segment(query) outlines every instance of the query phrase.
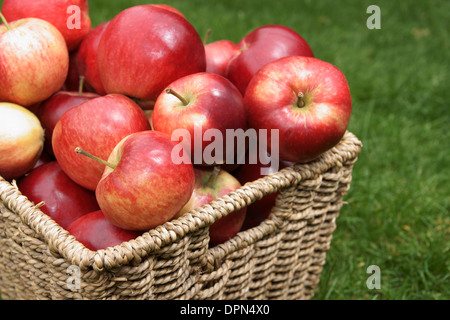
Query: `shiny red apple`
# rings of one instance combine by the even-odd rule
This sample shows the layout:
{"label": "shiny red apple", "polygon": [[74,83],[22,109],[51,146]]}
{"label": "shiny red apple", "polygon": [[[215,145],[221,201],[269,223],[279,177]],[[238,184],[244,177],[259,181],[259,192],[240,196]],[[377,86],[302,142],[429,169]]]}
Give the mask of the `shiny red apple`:
{"label": "shiny red apple", "polygon": [[[279,59],[266,65],[258,71],[249,84],[244,99],[248,114],[249,126],[256,129],[279,130],[279,159],[294,162],[305,162],[315,159],[321,154],[334,146],[340,141],[347,129],[352,111],[352,102],[348,83],[343,73],[334,65],[316,58],[296,56],[292,56]],[[272,153],[270,147],[272,142],[269,135],[268,152]]]}
{"label": "shiny red apple", "polygon": [[2,12],[7,20],[11,21],[31,17],[42,19],[54,25],[60,32],[64,38],[69,51],[76,49],[80,42],[87,34],[91,27],[91,20],[89,14],[88,0],[3,0]]}
{"label": "shiny red apple", "polygon": [[85,77],[86,85],[89,89],[101,95],[105,95],[106,92],[101,81],[98,69],[97,56],[97,52],[99,43],[104,31],[108,25],[110,21],[105,21],[97,26],[91,30],[87,36],[83,39],[79,47],[76,58],[76,67],[78,74]]}
{"label": "shiny red apple", "polygon": [[0,27],[0,101],[14,103],[26,107],[37,104],[48,98],[62,87],[68,74],[69,56],[66,44],[60,32],[51,24],[43,20],[32,18],[23,19],[7,22],[0,13],[3,23]]}
{"label": "shiny red apple", "polygon": [[[183,77],[173,82],[159,96],[153,109],[152,121],[154,129],[172,135],[174,140],[178,141],[189,152],[193,164],[204,165],[210,165],[227,163],[227,155],[231,154],[234,162],[238,142],[228,143],[226,131],[247,130],[247,116],[242,96],[235,86],[227,79],[217,74],[202,72]],[[211,137],[207,136],[209,131]]]}
{"label": "shiny red apple", "polygon": [[52,139],[52,146],[55,156],[65,173],[77,183],[90,190],[94,190],[104,171],[104,166],[96,161],[79,155],[74,152],[76,147],[81,147],[87,151],[103,159],[107,159],[117,143],[126,136],[132,133],[150,129],[150,124],[143,110],[128,97],[118,94],[110,94],[89,100],[65,112],[58,121],[54,129]]}
{"label": "shiny red apple", "polygon": [[[180,217],[184,214],[194,209],[198,208],[230,193],[241,187],[241,185],[237,179],[229,173],[216,167],[212,168],[202,167],[194,167],[195,175],[195,186],[190,200],[176,216],[176,218]],[[246,214],[247,207],[232,212],[225,216],[218,219],[209,227],[210,244],[211,248],[232,238],[241,230]]]}
{"label": "shiny red apple", "polygon": [[141,235],[142,232],[133,231],[121,229],[114,225],[106,218],[101,210],[98,210],[84,215],[73,222],[66,230],[88,249],[95,251],[108,248],[109,247],[113,247],[134,239]]}
{"label": "shiny red apple", "polygon": [[222,40],[217,40],[217,41],[205,44],[206,64],[206,71],[211,73],[215,73],[226,77],[227,73],[227,67],[230,60],[236,55],[240,53],[240,49],[238,45],[233,42],[229,40],[224,39]]}
{"label": "shiny red apple", "polygon": [[148,230],[166,222],[173,218],[188,201],[193,191],[195,180],[193,167],[186,156],[186,162],[177,164],[172,159],[172,151],[175,145],[168,134],[150,130],[131,134],[123,139],[117,144],[107,160],[108,164],[105,168],[103,175],[96,188],[96,196],[100,207],[104,214],[114,225],[127,230]]}
{"label": "shiny red apple", "polygon": [[45,138],[44,147],[47,153],[53,156],[52,139],[53,131],[56,124],[64,113],[86,101],[99,97],[97,93],[77,91],[79,92],[71,91],[59,91],[54,94],[48,99],[41,103],[38,113],[38,117],[45,131]]}
{"label": "shiny red apple", "polygon": [[120,93],[142,101],[142,105],[148,105],[150,109],[152,104],[167,85],[179,78],[186,75],[206,70],[206,63],[204,47],[201,39],[194,27],[182,16],[169,10],[163,9],[153,5],[137,5],[124,10],[112,19],[103,34],[98,47],[98,67],[102,83],[107,93]]}
{"label": "shiny red apple", "polygon": [[52,161],[37,167],[19,181],[18,186],[22,194],[35,204],[45,201],[39,209],[50,217],[62,227],[66,228],[74,221],[85,214],[99,209],[94,192],[86,189],[82,187],[67,176],[56,161]]}
{"label": "shiny red apple", "polygon": [[242,38],[238,45],[241,51],[240,54],[234,56],[229,63],[226,77],[232,81],[244,95],[248,84],[256,72],[267,63],[286,56],[308,56],[312,57],[313,53],[309,45],[302,36],[295,31],[283,25],[265,25],[255,29]]}

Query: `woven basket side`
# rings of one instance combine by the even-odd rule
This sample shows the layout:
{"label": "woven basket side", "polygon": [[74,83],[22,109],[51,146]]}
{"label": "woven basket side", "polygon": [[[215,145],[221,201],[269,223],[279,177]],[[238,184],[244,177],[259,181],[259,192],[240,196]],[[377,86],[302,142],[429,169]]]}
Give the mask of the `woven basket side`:
{"label": "woven basket side", "polygon": [[[285,299],[309,297],[316,286],[329,244],[342,196],[349,187],[351,170],[350,162],[355,161],[361,147],[359,140],[348,132],[337,146],[313,162],[286,168],[274,174],[249,183],[232,193],[147,232],[135,239],[114,247],[96,251],[89,250],[24,197],[14,183],[10,184],[0,177],[0,250],[0,287],[5,298],[42,299]],[[243,231],[225,243],[213,248],[208,248],[209,237],[207,228],[216,220],[273,192],[279,192],[276,205],[273,209],[271,216],[256,227]],[[72,275],[67,271],[73,267],[81,274],[81,288],[76,290],[68,287]],[[340,174],[342,168],[347,169],[348,173]]]}
{"label": "woven basket side", "polygon": [[[308,299],[314,294],[331,240],[331,235],[335,228],[335,222],[342,204],[342,198],[350,187],[352,167],[358,156],[361,146],[359,141],[351,135],[336,148],[308,166],[298,165],[288,169],[289,174],[283,176],[293,182],[287,187],[280,189],[276,204],[272,211],[271,216],[259,226],[243,232],[230,241],[220,246],[220,250],[210,250],[212,260],[228,262],[231,274],[239,264],[249,266],[244,270],[240,269],[235,272],[247,275],[240,279],[243,284],[245,279],[250,278],[249,286],[244,285],[238,294],[225,288],[224,297],[229,298],[241,297],[247,299]],[[246,247],[251,248],[251,254],[243,255],[242,263],[237,262],[235,258],[231,259],[227,254],[241,251]],[[259,238],[253,235],[260,234]]]}
{"label": "woven basket side", "polygon": [[341,208],[344,203],[342,199],[350,187],[351,181],[351,176],[353,165],[356,159],[353,159],[344,164],[342,168],[337,167],[333,170],[324,174],[322,186],[318,191],[318,196],[320,200],[316,205],[318,208],[325,207],[327,212],[320,220],[316,219],[311,221],[313,232],[310,236],[315,242],[313,254],[310,265],[307,271],[309,276],[304,281],[305,293],[310,297],[314,294],[314,290],[319,284],[321,272],[326,261],[326,255],[331,245],[332,235],[336,228],[336,220],[339,216]]}

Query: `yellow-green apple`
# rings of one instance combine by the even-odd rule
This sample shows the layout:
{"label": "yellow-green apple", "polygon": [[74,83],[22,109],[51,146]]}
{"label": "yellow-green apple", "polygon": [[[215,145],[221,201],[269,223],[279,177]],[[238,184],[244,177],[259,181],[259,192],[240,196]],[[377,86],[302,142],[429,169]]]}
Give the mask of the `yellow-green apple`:
{"label": "yellow-green apple", "polygon": [[[269,162],[262,162],[259,156],[260,150],[256,149],[252,149],[253,157],[247,154],[245,163],[232,173],[238,180],[243,185],[249,182],[255,181],[268,175],[273,174],[286,167],[294,165],[294,163],[286,161],[279,161],[279,159],[273,159]],[[254,227],[258,225],[269,216],[273,207],[274,207],[278,192],[274,192],[266,195],[260,199],[247,206],[246,217],[241,230],[245,230]]]}
{"label": "yellow-green apple", "polygon": [[[174,218],[178,218],[194,209],[199,208],[238,189],[242,186],[235,177],[226,171],[216,167],[198,167],[194,167],[195,177],[195,186],[191,197],[188,202],[178,213]],[[209,226],[210,246],[212,247],[224,242],[232,238],[241,230],[246,214],[247,207],[242,208],[232,212],[227,215],[220,218]]]}
{"label": "yellow-green apple", "polygon": [[238,148],[234,141],[227,139],[227,131],[247,130],[247,116],[242,96],[235,86],[226,78],[217,74],[205,72],[200,72],[183,77],[171,83],[159,96],[155,104],[152,118],[153,128],[158,131],[164,132],[170,135],[184,147],[182,151],[186,151],[190,154],[192,163],[199,165],[211,165],[229,163],[231,158],[226,155],[233,155],[232,161],[234,161]]}
{"label": "yellow-green apple", "polygon": [[236,85],[243,95],[249,82],[255,73],[263,66],[267,63],[286,56],[308,56],[312,57],[313,53],[309,45],[302,36],[295,31],[283,25],[265,25],[255,29],[242,38],[238,45],[241,52],[233,57],[228,64],[226,77],[232,81]]}
{"label": "yellow-green apple", "polygon": [[101,36],[108,25],[110,21],[106,21],[93,28],[90,32],[82,41],[77,52],[76,61],[76,67],[79,74],[85,78],[86,84],[90,89],[97,93],[104,96],[106,92],[101,81],[98,69],[97,58],[97,51]]}
{"label": "yellow-green apple", "polygon": [[120,93],[145,102],[139,104],[151,106],[164,88],[170,83],[183,76],[201,71],[205,71],[206,67],[205,51],[201,38],[193,26],[182,16],[169,10],[163,9],[153,5],[138,5],[125,9],[112,19],[102,35],[98,48],[98,67],[102,84],[107,93]]}
{"label": "yellow-green apple", "polygon": [[14,103],[27,107],[45,100],[62,87],[68,74],[69,54],[64,40],[60,32],[51,24],[43,20],[32,18],[27,18],[14,21],[8,23],[0,13],[4,24],[0,26],[0,101]]}
{"label": "yellow-green apple", "polygon": [[37,116],[27,109],[19,105],[11,103],[0,102],[0,174],[5,180],[10,180],[19,178],[33,168],[41,154],[43,149],[44,139],[44,131]]}
{"label": "yellow-green apple", "polygon": [[[337,144],[347,130],[352,110],[352,103],[350,91],[347,81],[343,73],[336,67],[329,63],[313,57],[291,56],[282,58],[267,64],[257,72],[249,84],[244,99],[248,115],[249,126],[256,129],[279,130],[279,160],[295,162],[306,162],[314,159]],[[267,152],[271,153],[271,140],[269,135]]]}
{"label": "yellow-green apple", "polygon": [[[177,164],[172,159],[172,150],[176,144],[171,140],[170,136],[164,133],[150,130],[130,134],[121,140],[115,147],[109,156],[102,176],[95,191],[98,203],[105,216],[115,225],[121,228],[129,230],[148,230],[172,219],[188,201],[193,191],[195,180],[193,166],[186,157],[185,162]],[[83,150],[78,148],[77,152],[87,155]]]}
{"label": "yellow-green apple", "polygon": [[82,187],[67,176],[61,168],[57,161],[51,161],[40,166],[34,169],[30,172],[18,182],[18,186],[21,193],[34,203],[37,204],[43,201],[44,203],[39,209],[49,216],[62,227],[66,228],[74,221],[83,215],[99,209],[94,192],[86,189]]}
{"label": "yellow-green apple", "polygon": [[26,18],[38,18],[49,22],[57,28],[63,36],[69,51],[76,49],[81,41],[87,34],[91,28],[91,20],[89,14],[88,0],[4,0],[3,3],[2,11],[7,20],[11,21]]}
{"label": "yellow-green apple", "polygon": [[[94,98],[101,97],[97,94],[92,92],[85,92],[81,90],[77,91],[59,91],[54,94],[48,99],[42,102],[37,113],[39,119],[45,131],[45,137],[44,148],[48,154],[53,155],[52,138],[54,128],[62,115],[69,110],[82,103]],[[80,87],[82,87],[83,82],[80,82]]]}
{"label": "yellow-green apple", "polygon": [[88,249],[95,251],[108,248],[109,247],[113,247],[134,239],[141,235],[142,232],[133,231],[121,229],[114,225],[106,218],[101,210],[97,210],[86,214],[74,221],[67,229],[68,232],[75,237],[77,241],[84,245]]}
{"label": "yellow-green apple", "polygon": [[240,53],[240,49],[239,46],[230,40],[222,39],[209,43],[205,44],[206,66],[206,71],[212,73],[216,73],[225,77],[227,74],[227,67],[230,60],[236,55]]}
{"label": "yellow-green apple", "polygon": [[91,99],[65,112],[55,125],[52,137],[52,147],[55,156],[65,173],[77,183],[90,190],[95,190],[104,170],[104,166],[96,161],[76,154],[73,149],[80,146],[89,152],[106,159],[120,140],[131,133],[150,129],[150,125],[145,114],[141,108],[128,97],[118,94],[111,94]]}

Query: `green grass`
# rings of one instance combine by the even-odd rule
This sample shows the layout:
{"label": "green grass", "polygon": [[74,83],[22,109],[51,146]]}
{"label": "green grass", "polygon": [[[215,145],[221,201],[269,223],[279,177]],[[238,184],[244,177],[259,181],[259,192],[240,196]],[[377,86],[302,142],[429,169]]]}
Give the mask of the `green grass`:
{"label": "green grass", "polygon": [[[319,287],[314,299],[389,299],[422,300],[429,299],[450,300],[449,243],[450,226],[449,205],[450,114],[448,103],[450,99],[449,82],[450,40],[448,22],[450,15],[450,1],[418,1],[282,0],[278,1],[266,0],[185,0],[163,1],[156,2],[169,4],[181,10],[202,36],[211,28],[210,41],[226,38],[237,42],[252,29],[265,24],[283,24],[299,32],[310,44],[317,58],[333,63],[344,72],[350,85],[353,101],[353,113],[349,128],[363,143],[363,150],[354,168],[352,186],[345,198],[348,204],[342,208]],[[149,1],[125,0],[116,1],[90,0],[91,16],[94,26],[112,17],[127,7]],[[374,4],[381,8],[381,30],[370,30],[366,27],[367,7]],[[381,289],[369,289],[365,283],[370,274],[365,271],[369,265],[378,265],[381,271]]]}

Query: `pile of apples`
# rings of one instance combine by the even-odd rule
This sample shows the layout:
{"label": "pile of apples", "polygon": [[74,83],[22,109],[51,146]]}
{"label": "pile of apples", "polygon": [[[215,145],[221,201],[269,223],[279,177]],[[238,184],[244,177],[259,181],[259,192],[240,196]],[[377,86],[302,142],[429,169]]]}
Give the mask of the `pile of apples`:
{"label": "pile of apples", "polygon": [[[9,181],[17,180],[20,191],[89,249],[96,250],[119,244],[231,192],[263,176],[261,168],[266,167],[266,174],[296,163],[311,161],[337,144],[347,129],[352,108],[349,88],[343,73],[333,65],[314,57],[310,45],[297,33],[283,25],[263,25],[251,31],[237,44],[225,39],[206,43],[182,13],[173,7],[163,4],[136,5],[123,10],[112,19],[92,28],[87,0],[4,0],[1,10],[0,43],[0,176]],[[217,129],[225,136],[227,130],[277,130],[279,141],[267,140],[267,154],[277,155],[276,167],[261,162],[237,164],[228,161],[226,155],[237,150],[224,143],[221,160],[214,163],[197,162],[192,159],[214,143],[203,136],[208,129]],[[214,222],[209,229],[211,246],[227,241],[240,231],[255,226],[267,217],[275,201],[276,194],[271,194],[242,209],[231,213]],[[179,128],[191,134],[192,140],[172,135]],[[203,138],[201,145],[193,143],[198,129]],[[246,152],[258,152],[257,159],[263,155],[261,149]],[[174,149],[181,160],[174,162]]]}

